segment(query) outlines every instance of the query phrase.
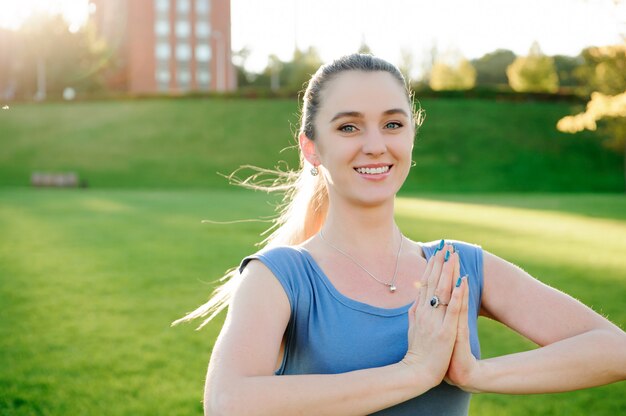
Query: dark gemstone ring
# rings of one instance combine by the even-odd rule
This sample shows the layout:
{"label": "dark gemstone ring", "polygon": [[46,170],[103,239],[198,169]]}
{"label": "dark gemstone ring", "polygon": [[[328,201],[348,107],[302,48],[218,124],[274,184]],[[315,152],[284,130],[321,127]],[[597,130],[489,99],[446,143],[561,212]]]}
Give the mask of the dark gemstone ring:
{"label": "dark gemstone ring", "polygon": [[436,308],[441,305],[442,306],[448,306],[448,304],[442,303],[437,295],[434,295],[430,300],[430,305],[434,308]]}

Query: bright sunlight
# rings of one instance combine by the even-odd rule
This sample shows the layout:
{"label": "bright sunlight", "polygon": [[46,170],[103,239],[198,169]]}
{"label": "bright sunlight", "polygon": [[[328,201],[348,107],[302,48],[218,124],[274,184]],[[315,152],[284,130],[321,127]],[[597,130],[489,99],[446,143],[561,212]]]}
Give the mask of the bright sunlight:
{"label": "bright sunlight", "polygon": [[62,14],[70,25],[70,31],[76,31],[83,24],[88,14],[88,0],[22,0],[16,1],[2,0],[0,3],[0,27],[11,29],[18,29],[31,15],[39,13],[54,14]]}

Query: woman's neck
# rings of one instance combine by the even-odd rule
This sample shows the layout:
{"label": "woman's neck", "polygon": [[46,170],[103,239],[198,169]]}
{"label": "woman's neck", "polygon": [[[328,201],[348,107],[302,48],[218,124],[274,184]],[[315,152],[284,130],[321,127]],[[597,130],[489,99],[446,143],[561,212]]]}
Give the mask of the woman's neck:
{"label": "woman's neck", "polygon": [[386,204],[370,207],[343,207],[331,201],[326,219],[322,227],[322,231],[326,239],[343,248],[349,248],[364,255],[373,254],[390,253],[395,255],[400,239],[401,234],[394,220],[394,205],[393,200]]}

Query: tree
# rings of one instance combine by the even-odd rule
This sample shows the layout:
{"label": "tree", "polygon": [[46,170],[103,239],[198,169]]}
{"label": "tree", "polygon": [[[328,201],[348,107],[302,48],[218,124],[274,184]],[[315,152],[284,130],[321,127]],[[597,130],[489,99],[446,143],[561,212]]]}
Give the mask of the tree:
{"label": "tree", "polygon": [[422,62],[422,78],[421,83],[425,85],[429,83],[432,70],[439,54],[437,45],[434,41],[428,49],[424,50],[423,54],[424,58]]}
{"label": "tree", "polygon": [[591,100],[587,103],[585,112],[564,117],[557,122],[557,129],[564,132],[573,133],[584,130],[596,131],[600,122],[600,132],[606,146],[621,152],[624,158],[624,173],[626,186],[626,42],[621,44],[602,47],[594,47],[585,49],[581,54],[586,63],[577,69],[577,76],[587,81],[587,90],[590,94]]}
{"label": "tree", "polygon": [[476,79],[476,71],[469,61],[465,59],[461,59],[455,64],[449,64],[442,61],[436,61],[431,71],[429,83],[430,87],[434,90],[466,90],[474,87]]}
{"label": "tree", "polygon": [[559,82],[553,58],[543,55],[537,42],[534,42],[530,49],[528,56],[516,58],[514,62],[508,66],[506,71],[510,86],[514,90],[520,92],[556,92],[559,86]]}
{"label": "tree", "polygon": [[65,88],[71,87],[80,91],[91,92],[100,88],[103,84],[102,75],[105,68],[112,62],[106,59],[106,50],[104,44],[96,38],[92,27],[86,26],[75,32],[70,32],[68,23],[59,15],[36,14],[30,17],[16,34],[15,41],[19,47],[15,48],[16,53],[13,59],[16,70],[16,95],[23,97],[31,97],[36,96],[42,99],[47,95],[60,97]]}
{"label": "tree", "polygon": [[280,75],[284,65],[282,61],[275,54],[271,54],[268,58],[268,67],[270,75],[270,86],[273,91],[277,91],[280,87]]}
{"label": "tree", "polygon": [[577,87],[581,86],[581,81],[576,75],[577,68],[584,64],[584,60],[581,55],[574,57],[562,55],[555,55],[553,58],[559,81],[560,86],[571,87]]}
{"label": "tree", "polygon": [[287,85],[291,90],[302,90],[305,84],[323,63],[315,47],[309,47],[306,51],[302,51],[295,49],[292,61],[290,64],[285,64],[285,69],[288,70],[286,75]]}
{"label": "tree", "polygon": [[251,53],[251,49],[247,46],[245,46],[237,51],[232,51],[232,59],[233,63],[237,76],[237,85],[241,87],[249,85],[253,79],[253,75],[248,72],[245,67],[248,59]]}
{"label": "tree", "polygon": [[626,41],[621,44],[599,47],[592,47],[582,50],[581,55],[584,63],[576,69],[576,76],[585,83],[586,89],[582,91],[588,93],[592,91],[597,91],[606,94],[612,94],[619,93],[626,89]]}
{"label": "tree", "polygon": [[286,88],[292,91],[298,91],[302,90],[305,84],[316,71],[322,65],[322,61],[317,51],[314,47],[310,47],[306,50],[295,49],[292,60],[288,62],[283,62],[276,55],[271,55],[268,59],[268,64],[260,78],[264,80],[270,79],[270,84],[273,90],[280,88]]}
{"label": "tree", "polygon": [[363,37],[361,41],[360,48],[359,46],[358,53],[363,54],[372,54],[372,52],[370,48],[366,43],[364,37]]}
{"label": "tree", "polygon": [[400,62],[398,67],[401,72],[404,76],[406,80],[410,83],[411,78],[411,74],[414,64],[414,56],[412,52],[409,48],[402,48],[400,52]]}
{"label": "tree", "polygon": [[471,61],[477,73],[476,82],[477,85],[504,85],[508,84],[508,79],[506,73],[507,67],[513,63],[517,56],[512,51],[505,49],[498,49],[493,52],[488,53],[477,59]]}

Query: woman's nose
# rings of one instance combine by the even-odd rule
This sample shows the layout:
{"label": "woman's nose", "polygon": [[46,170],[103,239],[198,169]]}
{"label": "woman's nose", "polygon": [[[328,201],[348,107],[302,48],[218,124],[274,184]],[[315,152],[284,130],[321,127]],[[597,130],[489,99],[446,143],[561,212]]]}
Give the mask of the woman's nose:
{"label": "woman's nose", "polygon": [[372,155],[378,155],[382,154],[386,152],[386,144],[385,139],[381,133],[377,131],[371,131],[364,135],[363,141],[362,151],[367,154]]}

